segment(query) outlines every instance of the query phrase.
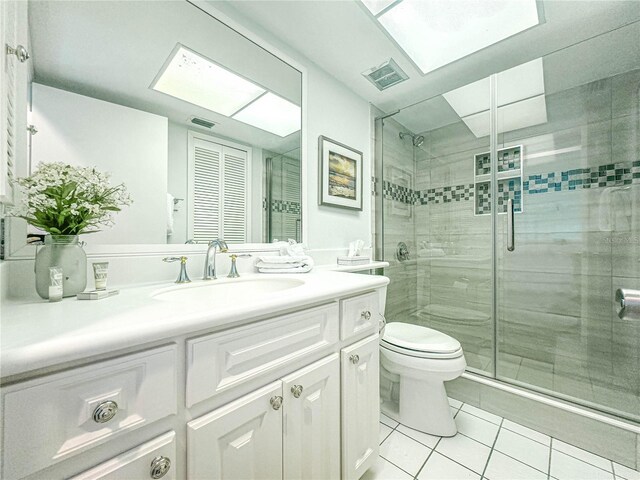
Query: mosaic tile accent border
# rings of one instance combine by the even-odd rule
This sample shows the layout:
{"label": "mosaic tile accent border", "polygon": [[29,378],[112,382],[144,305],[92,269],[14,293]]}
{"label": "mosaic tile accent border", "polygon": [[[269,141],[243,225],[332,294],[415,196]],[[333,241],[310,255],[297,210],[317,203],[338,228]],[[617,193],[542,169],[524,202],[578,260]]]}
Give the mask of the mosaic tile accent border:
{"label": "mosaic tile accent border", "polygon": [[278,200],[272,200],[272,212],[283,213],[300,214],[301,211],[299,202],[286,201]]}
{"label": "mosaic tile accent border", "polygon": [[[630,162],[623,162],[587,168],[578,168],[565,171],[525,176],[521,191],[519,177],[499,180],[498,185],[499,196],[498,205],[505,205],[509,197],[514,198],[514,209],[520,212],[523,195],[530,195],[563,191],[571,191],[586,188],[596,188],[636,184],[640,184],[640,160]],[[383,195],[385,199],[416,205],[424,205],[446,203],[454,201],[468,201],[476,198],[476,205],[480,205],[477,196],[483,199],[482,205],[486,208],[485,201],[489,201],[487,190],[477,191],[474,184],[464,184],[424,190],[414,190],[384,181],[383,186]]]}
{"label": "mosaic tile accent border", "polygon": [[434,203],[448,203],[454,201],[470,200],[474,195],[474,184],[464,184],[462,185],[443,187],[425,190],[416,192],[417,197],[415,203],[417,205],[424,205]]}
{"label": "mosaic tile accent border", "polygon": [[627,185],[640,182],[640,161],[611,164],[588,168],[581,168],[563,171],[558,176],[556,171],[545,175],[530,175],[524,183],[524,188],[527,193],[532,194],[546,193],[553,191],[574,190],[584,188],[606,187]]}
{"label": "mosaic tile accent border", "polygon": [[[300,214],[301,210],[300,203],[296,202],[277,200],[272,200],[272,211],[279,213],[285,213]],[[264,211],[268,211],[268,203],[267,199],[263,197],[262,202],[262,207]]]}

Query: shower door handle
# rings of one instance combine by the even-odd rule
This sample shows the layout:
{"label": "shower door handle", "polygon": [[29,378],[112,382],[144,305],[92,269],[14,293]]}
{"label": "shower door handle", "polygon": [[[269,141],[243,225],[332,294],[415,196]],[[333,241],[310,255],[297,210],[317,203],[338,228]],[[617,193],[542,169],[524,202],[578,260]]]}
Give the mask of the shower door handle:
{"label": "shower door handle", "polygon": [[514,235],[514,208],[513,199],[509,198],[507,204],[507,250],[511,252],[515,250]]}

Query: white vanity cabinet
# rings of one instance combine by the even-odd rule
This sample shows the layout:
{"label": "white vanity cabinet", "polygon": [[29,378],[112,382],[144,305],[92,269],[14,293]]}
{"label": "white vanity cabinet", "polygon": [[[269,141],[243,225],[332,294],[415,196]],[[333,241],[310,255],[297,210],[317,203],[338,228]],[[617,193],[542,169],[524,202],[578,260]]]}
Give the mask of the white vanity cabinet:
{"label": "white vanity cabinet", "polygon": [[232,480],[241,479],[256,479],[271,480],[280,478],[293,479],[338,479],[340,475],[340,450],[338,441],[340,429],[339,361],[337,353],[298,371],[188,423],[187,436],[187,477],[192,479]]}
{"label": "white vanity cabinet", "polygon": [[134,479],[321,480],[357,480],[374,462],[378,453],[379,396],[378,391],[378,291],[370,291],[265,318],[227,327],[220,325],[143,345],[115,358],[88,363],[3,386],[0,392],[2,415],[2,479]]}
{"label": "white vanity cabinet", "polygon": [[379,449],[378,437],[379,407],[379,336],[376,334],[341,350],[341,365],[342,443],[342,480],[354,480],[360,478],[364,473],[377,460]]}

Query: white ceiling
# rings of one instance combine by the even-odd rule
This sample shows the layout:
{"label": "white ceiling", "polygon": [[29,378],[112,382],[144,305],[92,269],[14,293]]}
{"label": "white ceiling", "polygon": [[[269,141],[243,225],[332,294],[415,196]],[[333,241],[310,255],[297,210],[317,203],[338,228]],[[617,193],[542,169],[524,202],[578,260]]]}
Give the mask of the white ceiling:
{"label": "white ceiling", "polygon": [[[378,24],[366,8],[357,1],[282,1],[248,0],[225,2],[240,14],[289,44],[362,97],[387,113],[418,103],[415,107],[401,112],[394,118],[414,132],[421,132],[457,121],[459,118],[441,94],[540,57],[544,57],[546,94],[562,89],[639,67],[638,44],[639,33],[638,24],[577,46],[565,55],[560,50],[601,34],[640,20],[640,1],[545,0],[541,2],[544,23],[425,75],[421,74]],[[392,57],[409,76],[409,80],[380,92],[360,74]],[[611,57],[610,51],[620,51],[620,55]]]}
{"label": "white ceiling", "polygon": [[301,73],[231,29],[185,1],[29,1],[29,18],[32,56],[36,82],[165,116],[174,122],[199,128],[189,122],[190,117],[195,116],[216,122],[210,133],[281,153],[299,148],[299,132],[283,138],[222,115],[150,89],[151,84],[178,42],[299,105],[301,101]]}

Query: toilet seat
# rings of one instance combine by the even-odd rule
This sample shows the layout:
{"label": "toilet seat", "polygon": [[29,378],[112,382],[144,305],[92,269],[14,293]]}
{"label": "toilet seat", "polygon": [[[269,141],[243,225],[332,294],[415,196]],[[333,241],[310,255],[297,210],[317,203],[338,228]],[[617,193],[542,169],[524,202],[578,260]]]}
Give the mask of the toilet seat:
{"label": "toilet seat", "polygon": [[387,324],[384,335],[381,341],[381,346],[389,350],[406,355],[421,358],[443,359],[456,358],[463,355],[462,347],[457,340],[441,332],[425,327],[399,322],[394,322]]}

